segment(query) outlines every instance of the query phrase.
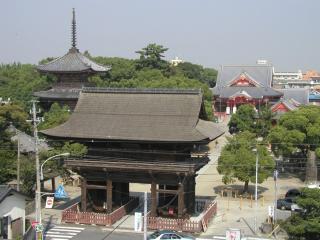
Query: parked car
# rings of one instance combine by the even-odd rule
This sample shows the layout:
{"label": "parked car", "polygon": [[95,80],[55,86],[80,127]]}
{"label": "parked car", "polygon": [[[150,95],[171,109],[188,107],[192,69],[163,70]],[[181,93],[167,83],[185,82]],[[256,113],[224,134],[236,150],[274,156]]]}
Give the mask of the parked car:
{"label": "parked car", "polygon": [[160,231],[156,231],[150,235],[149,235],[147,239],[149,240],[172,239],[189,240],[194,240],[196,239],[192,236],[189,236],[185,234],[178,232],[170,230],[162,230]]}
{"label": "parked car", "polygon": [[278,199],[277,202],[277,207],[278,209],[287,210],[295,211],[297,212],[302,211],[302,208],[295,203],[295,197],[287,197],[283,199]]}
{"label": "parked car", "polygon": [[277,202],[277,209],[287,210],[291,210],[291,206],[293,203],[292,198],[285,198],[283,199],[278,199]]}
{"label": "parked car", "polygon": [[285,195],[285,198],[295,198],[300,196],[301,195],[301,191],[298,189],[290,189],[290,191],[289,189]]}

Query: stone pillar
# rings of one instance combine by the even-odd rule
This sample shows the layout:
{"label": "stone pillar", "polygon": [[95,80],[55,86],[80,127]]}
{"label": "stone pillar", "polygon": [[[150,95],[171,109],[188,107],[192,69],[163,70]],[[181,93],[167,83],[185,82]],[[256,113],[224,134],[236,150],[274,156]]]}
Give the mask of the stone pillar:
{"label": "stone pillar", "polygon": [[156,195],[157,197],[156,190],[156,183],[153,181],[151,184],[151,216],[153,217],[157,216],[157,199]]}
{"label": "stone pillar", "polygon": [[231,103],[227,102],[226,113],[228,115],[230,115],[230,104]]}
{"label": "stone pillar", "polygon": [[236,105],[234,105],[232,111],[234,113],[236,113],[237,109]]}
{"label": "stone pillar", "polygon": [[185,204],[184,203],[184,185],[181,183],[180,182],[178,189],[178,218],[182,218],[184,213]]}
{"label": "stone pillar", "polygon": [[109,178],[107,181],[107,213],[111,213],[112,211],[112,182]]}
{"label": "stone pillar", "polygon": [[87,181],[85,177],[84,177],[82,181],[81,190],[81,211],[84,212],[87,210]]}

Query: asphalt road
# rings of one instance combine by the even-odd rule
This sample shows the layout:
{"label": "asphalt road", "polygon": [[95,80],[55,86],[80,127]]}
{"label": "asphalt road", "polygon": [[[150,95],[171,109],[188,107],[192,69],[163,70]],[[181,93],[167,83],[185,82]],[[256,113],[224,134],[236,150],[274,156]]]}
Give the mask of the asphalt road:
{"label": "asphalt road", "polygon": [[63,225],[55,225],[51,226],[46,230],[45,235],[45,240],[111,240],[139,240],[143,239],[143,234],[120,229],[114,230],[96,226],[72,225]]}

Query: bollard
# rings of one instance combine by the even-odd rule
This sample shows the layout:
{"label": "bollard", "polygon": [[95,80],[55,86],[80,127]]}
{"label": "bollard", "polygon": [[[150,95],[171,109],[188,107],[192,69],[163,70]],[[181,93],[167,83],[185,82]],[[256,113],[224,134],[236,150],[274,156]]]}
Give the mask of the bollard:
{"label": "bollard", "polygon": [[253,206],[253,202],[252,193],[250,196],[250,206],[252,209]]}
{"label": "bollard", "polygon": [[242,210],[242,196],[240,196],[240,210]]}

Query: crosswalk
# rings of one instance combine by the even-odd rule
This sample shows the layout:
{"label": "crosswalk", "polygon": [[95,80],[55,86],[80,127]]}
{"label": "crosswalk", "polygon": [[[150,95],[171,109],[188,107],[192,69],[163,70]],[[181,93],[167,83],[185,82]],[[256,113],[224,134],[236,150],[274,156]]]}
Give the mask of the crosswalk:
{"label": "crosswalk", "polygon": [[58,225],[48,229],[44,234],[44,240],[70,240],[80,233],[80,232],[84,230],[85,228],[78,227],[60,226],[59,227]]}

